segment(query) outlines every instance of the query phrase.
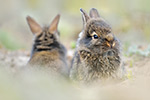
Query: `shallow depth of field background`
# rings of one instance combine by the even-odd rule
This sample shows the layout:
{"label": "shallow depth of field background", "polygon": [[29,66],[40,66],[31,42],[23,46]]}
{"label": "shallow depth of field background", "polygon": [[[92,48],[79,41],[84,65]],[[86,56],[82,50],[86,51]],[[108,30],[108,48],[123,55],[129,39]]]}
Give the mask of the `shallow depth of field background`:
{"label": "shallow depth of field background", "polygon": [[[150,0],[0,0],[0,100],[150,100],[150,34]],[[33,36],[27,24],[26,20],[26,16],[30,15],[32,17],[41,25],[49,25],[52,20],[58,13],[61,14],[60,21],[58,28],[60,32],[60,37],[61,41],[66,47],[70,51],[75,50],[76,41],[78,37],[79,32],[81,32],[83,23],[82,22],[81,14],[79,10],[81,8],[88,12],[92,7],[96,8],[99,12],[101,16],[109,22],[112,27],[114,33],[120,40],[122,44],[123,57],[124,65],[127,70],[126,78],[123,82],[109,83],[106,86],[100,83],[95,84],[89,87],[76,84],[71,81],[67,81],[60,78],[55,78],[42,70],[34,69],[30,70],[26,69],[24,71],[24,67],[29,59],[30,53],[32,46],[33,40]]]}
{"label": "shallow depth of field background", "polygon": [[27,24],[26,20],[26,16],[29,15],[33,17],[39,24],[44,25],[49,25],[52,20],[58,13],[61,14],[61,17],[59,25],[59,29],[61,33],[61,41],[65,44],[67,48],[71,48],[74,43],[76,40],[79,32],[81,31],[82,27],[82,21],[81,14],[79,10],[81,8],[85,9],[88,13],[90,9],[90,8],[94,7],[97,8],[101,16],[107,20],[111,25],[113,29],[114,34],[119,37],[119,38],[123,43],[130,44],[136,44],[149,43],[150,41],[150,5],[149,7],[150,1],[148,0],[5,0],[1,0],[0,7],[0,47],[4,47],[10,50],[14,50],[21,49],[30,50],[32,45],[32,40],[33,36]]}

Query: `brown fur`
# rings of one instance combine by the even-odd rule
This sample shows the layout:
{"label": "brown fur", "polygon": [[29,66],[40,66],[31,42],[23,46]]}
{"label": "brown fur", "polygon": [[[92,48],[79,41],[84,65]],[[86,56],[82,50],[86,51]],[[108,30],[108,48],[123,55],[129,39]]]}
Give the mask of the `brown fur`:
{"label": "brown fur", "polygon": [[59,15],[57,15],[49,27],[45,27],[41,28],[41,26],[37,23],[30,17],[27,17],[27,20],[29,25],[32,32],[35,36],[33,47],[31,54],[31,56],[29,62],[28,62],[30,66],[38,67],[42,67],[49,68],[51,72],[56,72],[62,74],[68,74],[68,69],[66,59],[66,48],[60,43],[59,38],[59,32],[57,30],[58,23],[59,19]]}
{"label": "brown fur", "polygon": [[86,82],[91,82],[97,80],[105,79],[110,78],[118,78],[122,77],[122,70],[123,70],[120,65],[121,65],[121,57],[120,44],[119,40],[115,37],[110,26],[105,20],[101,18],[99,14],[95,8],[92,8],[90,11],[89,17],[86,12],[82,9],[81,10],[82,15],[83,19],[84,26],[82,31],[79,36],[76,52],[72,62],[72,66],[70,72],[70,77],[74,80],[76,80]]}

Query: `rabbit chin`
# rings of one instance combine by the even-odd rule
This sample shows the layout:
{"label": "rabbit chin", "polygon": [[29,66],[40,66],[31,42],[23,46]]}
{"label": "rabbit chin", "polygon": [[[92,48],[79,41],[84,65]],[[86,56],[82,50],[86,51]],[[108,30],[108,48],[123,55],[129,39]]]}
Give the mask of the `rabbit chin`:
{"label": "rabbit chin", "polygon": [[110,58],[114,56],[116,55],[114,54],[116,54],[114,50],[108,50],[104,53],[103,54],[102,56],[105,57],[110,57]]}

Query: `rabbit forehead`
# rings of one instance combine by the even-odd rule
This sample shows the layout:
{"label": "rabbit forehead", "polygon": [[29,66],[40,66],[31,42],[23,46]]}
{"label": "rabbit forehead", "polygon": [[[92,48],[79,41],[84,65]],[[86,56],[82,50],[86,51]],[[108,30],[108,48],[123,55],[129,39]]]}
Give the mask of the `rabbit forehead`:
{"label": "rabbit forehead", "polygon": [[54,33],[50,33],[48,29],[49,29],[49,26],[44,25],[42,28],[42,32],[35,37],[35,39],[44,40],[45,38],[50,39],[59,40],[59,32],[57,31]]}
{"label": "rabbit forehead", "polygon": [[94,19],[90,21],[89,22],[86,27],[87,27],[87,31],[90,33],[94,31],[100,33],[108,32],[109,33],[112,31],[111,26],[103,20],[101,19],[96,19],[98,20]]}

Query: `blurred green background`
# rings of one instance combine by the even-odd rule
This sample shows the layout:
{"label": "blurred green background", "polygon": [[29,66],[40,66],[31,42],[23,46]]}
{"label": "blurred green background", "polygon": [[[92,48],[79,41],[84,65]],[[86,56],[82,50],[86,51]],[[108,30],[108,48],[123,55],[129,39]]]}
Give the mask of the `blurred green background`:
{"label": "blurred green background", "polygon": [[9,50],[16,50],[21,49],[30,50],[32,46],[33,35],[32,35],[31,31],[30,31],[26,21],[26,16],[29,15],[33,17],[39,24],[43,25],[47,24],[48,25],[57,14],[60,13],[61,17],[59,25],[59,29],[61,34],[61,40],[64,45],[68,48],[73,48],[75,44],[79,32],[81,31],[82,27],[82,20],[81,15],[79,9],[82,8],[89,12],[90,8],[95,7],[93,8],[97,8],[101,16],[108,21],[111,25],[113,29],[114,34],[119,37],[119,38],[122,42],[124,45],[135,44],[148,44],[150,41],[150,8],[149,3],[150,5],[150,0],[4,0],[0,0],[1,1],[0,6],[0,48],[6,48]]}

